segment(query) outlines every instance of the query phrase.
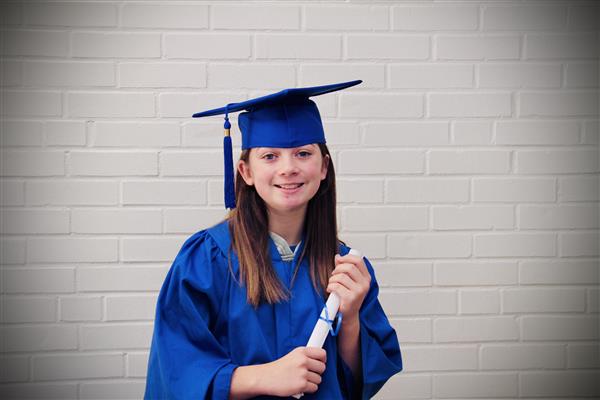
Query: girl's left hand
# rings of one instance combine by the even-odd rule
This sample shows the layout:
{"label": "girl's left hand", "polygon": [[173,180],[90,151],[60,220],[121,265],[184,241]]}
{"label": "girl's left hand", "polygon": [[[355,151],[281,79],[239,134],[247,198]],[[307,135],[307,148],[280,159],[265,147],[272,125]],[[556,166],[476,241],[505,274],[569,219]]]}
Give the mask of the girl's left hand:
{"label": "girl's left hand", "polygon": [[362,258],[352,255],[340,256],[338,253],[335,257],[335,262],[336,266],[332,273],[327,288],[328,293],[335,292],[340,298],[340,306],[339,310],[343,315],[344,320],[358,320],[359,311],[365,297],[369,290],[371,281],[371,276]]}

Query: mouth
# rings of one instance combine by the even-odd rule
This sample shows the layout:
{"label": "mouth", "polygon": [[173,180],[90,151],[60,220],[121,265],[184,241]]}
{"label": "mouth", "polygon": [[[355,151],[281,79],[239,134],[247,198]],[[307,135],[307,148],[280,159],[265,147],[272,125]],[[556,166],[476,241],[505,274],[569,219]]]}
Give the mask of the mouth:
{"label": "mouth", "polygon": [[294,190],[304,185],[304,183],[292,183],[290,184],[274,184],[275,187],[286,190]]}

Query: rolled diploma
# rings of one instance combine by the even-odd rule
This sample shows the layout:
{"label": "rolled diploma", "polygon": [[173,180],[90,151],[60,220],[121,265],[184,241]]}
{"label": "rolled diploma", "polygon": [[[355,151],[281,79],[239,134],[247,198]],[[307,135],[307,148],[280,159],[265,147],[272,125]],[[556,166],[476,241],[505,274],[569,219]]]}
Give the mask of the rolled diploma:
{"label": "rolled diploma", "polygon": [[[334,320],[337,314],[339,308],[340,302],[339,296],[335,293],[331,293],[320,315],[320,317],[317,321],[308,342],[307,347],[315,347],[322,348],[323,344],[327,337],[329,332],[329,325],[326,321],[328,316],[330,320]],[[350,249],[349,254],[362,258],[361,252],[355,249]],[[297,394],[293,396],[297,399],[303,396],[303,394]],[[325,310],[325,309],[327,309],[327,314]]]}

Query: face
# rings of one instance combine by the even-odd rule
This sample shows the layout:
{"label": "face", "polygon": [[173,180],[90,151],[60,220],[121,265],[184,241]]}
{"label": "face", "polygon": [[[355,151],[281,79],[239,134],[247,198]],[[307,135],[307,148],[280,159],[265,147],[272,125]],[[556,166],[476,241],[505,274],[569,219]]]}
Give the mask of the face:
{"label": "face", "polygon": [[285,212],[296,211],[305,209],[309,201],[317,193],[321,180],[326,178],[329,156],[323,157],[317,144],[310,144],[294,148],[255,148],[251,149],[248,162],[239,161],[238,170],[246,184],[255,186],[256,191],[265,202],[270,212]]}

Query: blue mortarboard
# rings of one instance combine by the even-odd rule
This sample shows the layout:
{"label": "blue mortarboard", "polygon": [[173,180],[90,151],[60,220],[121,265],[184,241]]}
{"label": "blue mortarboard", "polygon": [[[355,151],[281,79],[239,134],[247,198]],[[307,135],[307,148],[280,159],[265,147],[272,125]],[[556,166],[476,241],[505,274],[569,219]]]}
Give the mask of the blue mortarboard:
{"label": "blue mortarboard", "polygon": [[228,113],[246,110],[238,116],[238,123],[242,136],[242,149],[248,149],[256,147],[274,147],[285,148],[296,147],[312,143],[325,143],[325,136],[320,114],[316,105],[309,97],[316,96],[340,90],[354,86],[362,82],[361,80],[313,87],[286,89],[276,93],[261,97],[237,103],[231,103],[223,107],[193,114],[193,118],[225,114],[224,160],[225,170],[225,207],[230,208],[235,208],[232,149]]}

